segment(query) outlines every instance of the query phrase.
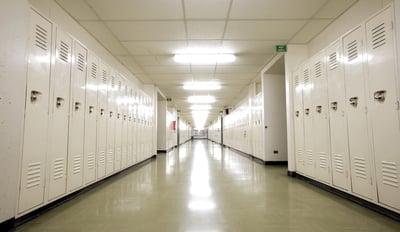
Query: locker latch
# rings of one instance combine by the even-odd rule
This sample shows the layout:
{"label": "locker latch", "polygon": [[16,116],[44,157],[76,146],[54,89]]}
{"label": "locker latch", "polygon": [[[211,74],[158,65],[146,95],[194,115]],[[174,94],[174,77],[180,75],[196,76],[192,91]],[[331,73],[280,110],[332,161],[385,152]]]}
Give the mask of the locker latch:
{"label": "locker latch", "polygon": [[336,111],[338,107],[338,102],[331,102],[330,105],[332,110]]}
{"label": "locker latch", "polygon": [[63,106],[64,100],[63,98],[59,97],[57,97],[56,100],[56,108],[58,108],[62,106]]}
{"label": "locker latch", "polygon": [[321,113],[322,111],[322,107],[323,106],[320,105],[316,106],[316,111],[317,113]]}
{"label": "locker latch", "polygon": [[80,109],[81,103],[79,102],[75,102],[75,111],[78,111]]}
{"label": "locker latch", "polygon": [[31,96],[30,98],[32,103],[36,102],[41,94],[42,94],[41,92],[34,90],[31,91]]}
{"label": "locker latch", "polygon": [[305,109],[305,114],[308,116],[310,112],[310,109],[308,108]]}
{"label": "locker latch", "polygon": [[125,114],[123,118],[125,122],[126,119],[127,117]]}
{"label": "locker latch", "polygon": [[349,100],[350,105],[354,106],[352,107],[357,107],[358,103],[358,97],[351,97]]}
{"label": "locker latch", "polygon": [[94,110],[94,106],[89,106],[89,114],[92,114]]}
{"label": "locker latch", "polygon": [[100,115],[103,116],[104,114],[105,109],[104,111],[104,109],[100,109]]}
{"label": "locker latch", "polygon": [[120,113],[117,114],[117,119],[121,118],[120,117]]}
{"label": "locker latch", "polygon": [[299,117],[299,111],[296,111],[295,114],[296,117]]}
{"label": "locker latch", "polygon": [[385,90],[382,90],[374,92],[374,99],[379,102],[383,103],[385,100],[386,91]]}
{"label": "locker latch", "polygon": [[111,110],[109,113],[109,114],[110,119],[113,115],[113,112]]}

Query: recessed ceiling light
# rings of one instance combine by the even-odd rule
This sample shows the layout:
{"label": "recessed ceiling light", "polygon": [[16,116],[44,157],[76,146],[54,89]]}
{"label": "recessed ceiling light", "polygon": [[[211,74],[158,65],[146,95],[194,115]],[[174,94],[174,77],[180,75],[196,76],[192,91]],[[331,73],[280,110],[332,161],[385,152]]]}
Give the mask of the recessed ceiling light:
{"label": "recessed ceiling light", "polygon": [[212,96],[204,95],[206,96],[192,96],[188,97],[188,102],[191,103],[213,103],[215,102],[215,98]]}
{"label": "recessed ceiling light", "polygon": [[190,109],[195,110],[210,110],[212,108],[211,105],[205,104],[202,105],[198,104],[196,105],[192,105],[190,108]]}
{"label": "recessed ceiling light", "polygon": [[183,87],[184,89],[189,90],[216,90],[221,89],[221,85],[219,83],[210,81],[208,82],[193,82],[185,83]]}
{"label": "recessed ceiling light", "polygon": [[174,57],[174,61],[180,63],[203,64],[207,64],[226,63],[235,61],[236,58],[234,54],[225,50],[220,49],[202,48],[189,48],[185,50],[177,52]]}

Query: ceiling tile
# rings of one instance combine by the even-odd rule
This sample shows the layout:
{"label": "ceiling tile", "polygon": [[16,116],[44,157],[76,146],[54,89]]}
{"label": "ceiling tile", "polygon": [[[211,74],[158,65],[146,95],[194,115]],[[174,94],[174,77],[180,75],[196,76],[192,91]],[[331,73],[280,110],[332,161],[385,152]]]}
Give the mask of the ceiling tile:
{"label": "ceiling tile", "polygon": [[236,59],[234,63],[236,65],[257,64],[261,64],[260,65],[266,64],[273,56],[272,54],[240,54],[236,56]]}
{"label": "ceiling tile", "polygon": [[207,40],[201,39],[203,40],[189,40],[188,43],[188,47],[201,48],[217,48],[221,47],[222,41],[223,40]]}
{"label": "ceiling tile", "polygon": [[305,20],[281,20],[277,21],[229,21],[227,27],[224,39],[251,39],[255,40],[259,39],[266,40],[287,40],[291,38],[306,22]]}
{"label": "ceiling tile", "polygon": [[90,5],[97,13],[101,19],[106,20],[148,20],[171,19],[183,19],[183,8],[181,4],[181,0],[137,0],[133,1],[121,0],[87,0]]}
{"label": "ceiling tile", "polygon": [[98,20],[98,18],[94,11],[91,8],[84,0],[56,0],[57,3],[73,17],[77,20]]}
{"label": "ceiling tile", "polygon": [[274,54],[275,52],[275,45],[281,44],[285,44],[286,42],[285,40],[271,41],[261,41],[241,40],[224,40],[222,46],[223,48],[236,54],[238,53],[243,54],[257,54],[261,53],[266,54]]}
{"label": "ceiling tile", "polygon": [[188,65],[182,65],[178,66],[142,66],[145,72],[151,74],[175,74],[190,73],[190,66]]}
{"label": "ceiling tile", "polygon": [[222,19],[226,18],[228,11],[230,0],[185,0],[185,8],[186,18],[189,19]]}
{"label": "ceiling tile", "polygon": [[263,65],[218,65],[216,69],[216,73],[255,73],[259,72],[262,69]]}
{"label": "ceiling tile", "polygon": [[320,10],[318,12],[315,16],[314,14],[314,18],[335,18],[339,16],[341,14],[353,4],[359,0],[329,0],[327,4]]}
{"label": "ceiling tile", "polygon": [[258,0],[234,0],[232,6],[230,15],[230,19],[308,19],[312,17],[317,11],[321,7],[325,4],[326,0],[270,0],[266,1]]}
{"label": "ceiling tile", "polygon": [[157,56],[134,56],[135,61],[140,65],[160,65],[156,57]]}
{"label": "ceiling tile", "polygon": [[184,40],[186,37],[185,33],[185,29],[183,21],[143,21],[139,22],[125,21],[111,21],[106,23],[107,25],[120,41],[121,40],[125,41],[130,40],[150,40],[154,41],[167,40]]}
{"label": "ceiling tile", "polygon": [[103,23],[94,21],[86,21],[81,23],[82,26],[90,33],[105,47],[113,54],[116,55],[123,55],[128,54],[126,50],[121,44],[112,34],[110,31]]}
{"label": "ceiling tile", "polygon": [[312,39],[319,33],[327,26],[331,23],[332,20],[310,20],[290,41],[290,43],[307,43]]}
{"label": "ceiling tile", "polygon": [[185,49],[187,45],[186,41],[181,40],[183,41],[134,41],[122,42],[122,43],[128,50],[130,54],[135,55],[147,55],[151,54],[158,55],[166,54],[170,55],[176,53],[177,51]]}
{"label": "ceiling tile", "polygon": [[215,69],[215,65],[192,65],[192,72],[199,73],[214,73]]}
{"label": "ceiling tile", "polygon": [[188,21],[187,23],[187,27],[188,39],[222,39],[223,33],[224,31],[225,21]]}

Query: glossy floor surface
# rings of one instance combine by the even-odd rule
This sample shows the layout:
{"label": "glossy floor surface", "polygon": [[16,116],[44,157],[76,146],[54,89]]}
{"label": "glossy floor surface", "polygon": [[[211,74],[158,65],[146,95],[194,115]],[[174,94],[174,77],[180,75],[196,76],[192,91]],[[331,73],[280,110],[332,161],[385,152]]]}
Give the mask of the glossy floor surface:
{"label": "glossy floor surface", "polygon": [[285,166],[264,166],[225,148],[205,140],[194,140],[166,154],[159,154],[155,160],[125,175],[120,176],[17,228],[19,232],[36,231],[79,231],[92,232],[109,231],[122,232],[147,231],[195,232],[244,231],[248,232],[263,231],[283,232],[288,231],[304,232],[347,231],[400,232],[400,223],[392,220],[318,188],[298,179],[287,177]]}

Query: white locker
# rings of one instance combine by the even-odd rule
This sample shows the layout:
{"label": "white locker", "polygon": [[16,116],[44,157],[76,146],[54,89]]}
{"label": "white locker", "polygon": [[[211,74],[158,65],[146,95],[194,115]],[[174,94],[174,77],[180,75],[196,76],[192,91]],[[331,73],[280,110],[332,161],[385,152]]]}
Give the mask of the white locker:
{"label": "white locker", "polygon": [[105,177],[106,171],[106,164],[107,142],[107,120],[108,116],[107,101],[108,103],[107,94],[108,68],[104,63],[100,63],[100,67],[99,71],[100,71],[101,78],[98,78],[97,83],[98,88],[97,95],[97,103],[98,107],[97,116],[97,136],[96,134],[97,147],[96,151],[97,157],[96,156],[97,164],[97,179],[101,179],[101,178]]}
{"label": "white locker", "polygon": [[133,165],[134,160],[133,159],[133,101],[132,103],[133,97],[133,90],[131,86],[130,87],[129,85],[127,98],[130,100],[128,100],[127,111],[127,157],[127,166],[129,166]]}
{"label": "white locker", "polygon": [[314,115],[313,106],[314,108],[312,95],[313,93],[313,81],[311,77],[309,63],[305,64],[302,69],[303,91],[303,95],[304,117],[304,137],[305,157],[304,155],[305,161],[305,174],[311,177],[315,178],[315,166],[313,146],[314,135],[313,134],[313,119]]}
{"label": "white locker", "polygon": [[116,92],[117,94],[115,99],[116,107],[115,131],[115,145],[114,166],[114,171],[118,171],[121,170],[121,165],[122,145],[122,130],[123,116],[122,111],[123,105],[122,101],[123,97],[122,92],[122,81],[119,75],[117,73],[116,85],[117,83],[117,88]]}
{"label": "white locker", "polygon": [[313,111],[313,149],[314,157],[316,168],[315,170],[317,179],[328,184],[332,184],[331,165],[330,142],[330,133],[328,113],[328,96],[327,81],[324,52],[315,56],[310,65],[312,82],[313,84],[313,91],[312,96],[314,104]]}
{"label": "white locker", "polygon": [[134,165],[135,164],[139,162],[138,155],[138,141],[137,137],[138,131],[138,97],[137,90],[134,91],[133,102],[133,132],[132,130],[133,136],[133,146],[132,150],[133,154],[132,153],[133,159],[132,157]]}
{"label": "white locker", "polygon": [[50,201],[66,193],[67,169],[68,135],[68,121],[70,101],[70,84],[72,55],[72,38],[58,28],[56,30],[56,49],[54,62],[52,82],[51,104],[49,108],[50,112],[49,132],[48,153],[48,157],[47,161],[49,169],[48,174],[49,181],[48,190],[48,200]]}
{"label": "white locker", "polygon": [[295,146],[296,170],[298,172],[301,174],[305,174],[305,162],[304,139],[304,113],[303,108],[304,110],[303,103],[303,85],[302,81],[301,70],[299,69],[293,73],[294,79],[294,110],[295,116],[294,114]]}
{"label": "white locker", "polygon": [[332,184],[344,190],[350,190],[350,179],[349,160],[348,141],[347,124],[345,90],[345,86],[343,64],[341,60],[342,50],[341,41],[337,41],[326,49],[327,65],[328,91],[329,107],[330,135],[332,167]]}
{"label": "white locker", "polygon": [[127,102],[127,94],[128,88],[126,83],[124,83],[122,87],[122,99],[123,99],[121,115],[122,113],[122,142],[121,161],[121,168],[123,169],[127,167],[128,161],[128,143],[127,139],[128,133],[128,121]]}
{"label": "white locker", "polygon": [[369,137],[367,113],[367,108],[365,96],[365,85],[363,65],[364,56],[363,41],[364,32],[360,26],[343,38],[344,58],[344,66],[346,94],[347,101],[346,106],[348,125],[348,138],[351,169],[351,174],[352,192],[369,199],[376,199],[375,182],[373,172],[373,159],[370,147],[371,142]]}
{"label": "white locker", "polygon": [[32,10],[30,10],[28,56],[27,85],[24,125],[24,128],[20,186],[18,212],[21,213],[43,203],[44,199],[45,178],[47,139],[49,92],[50,68],[52,31],[52,24]]}
{"label": "white locker", "polygon": [[107,135],[107,143],[106,166],[106,175],[111,175],[114,171],[114,157],[115,131],[116,111],[115,102],[114,97],[115,99],[116,83],[116,78],[114,73],[113,70],[110,70],[110,77],[108,82],[107,91],[108,104]]}
{"label": "white locker", "polygon": [[96,129],[97,120],[96,122],[97,110],[97,84],[99,75],[99,71],[98,59],[91,53],[89,53],[88,58],[88,64],[86,80],[86,86],[85,123],[84,156],[84,183],[88,184],[92,182],[96,179]]}
{"label": "white locker", "polygon": [[68,157],[68,168],[67,181],[68,191],[73,191],[81,187],[83,183],[83,164],[84,142],[84,130],[85,108],[85,94],[86,74],[87,50],[82,45],[75,41],[74,43],[73,58],[73,66],[71,80],[71,104],[69,122]]}
{"label": "white locker", "polygon": [[369,111],[372,118],[373,142],[375,157],[375,162],[379,202],[394,208],[400,209],[400,188],[399,184],[400,180],[400,157],[399,153],[400,149],[399,100],[398,85],[398,78],[396,68],[398,64],[395,53],[394,34],[393,17],[392,8],[387,8],[382,12],[369,20],[366,24],[367,46],[368,60],[368,76],[369,90],[367,95],[369,99],[370,105]]}

